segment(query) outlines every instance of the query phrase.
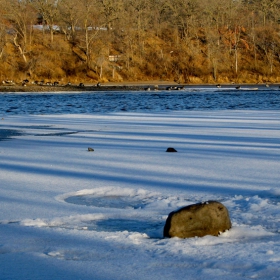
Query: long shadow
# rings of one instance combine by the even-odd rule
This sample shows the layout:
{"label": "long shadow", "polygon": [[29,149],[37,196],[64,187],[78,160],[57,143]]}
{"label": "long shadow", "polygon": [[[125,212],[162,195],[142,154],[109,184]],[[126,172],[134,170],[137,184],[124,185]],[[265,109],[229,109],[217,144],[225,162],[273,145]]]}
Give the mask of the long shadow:
{"label": "long shadow", "polygon": [[[113,240],[107,241],[100,238],[91,240],[85,234],[72,234],[70,230],[68,232],[47,228],[24,227],[17,224],[10,224],[6,225],[0,225],[0,236],[5,245],[5,250],[0,255],[1,263],[0,261],[1,279],[33,279],[42,280],[65,279],[71,280],[82,279],[100,279],[109,280],[114,279],[112,271],[108,270],[104,263],[108,262],[117,262],[119,257],[112,253],[116,249]],[[91,262],[91,266],[99,266],[98,272],[94,269],[88,270],[87,262]],[[81,269],[79,262],[86,262],[81,266],[85,269]],[[130,254],[133,258],[133,253],[128,251],[126,254]],[[76,265],[72,261],[76,261]]]}
{"label": "long shadow", "polygon": [[[19,173],[32,174],[37,174],[58,177],[64,177],[76,179],[83,179],[95,181],[106,181],[108,184],[115,183],[126,185],[128,183],[132,185],[150,188],[160,188],[186,190],[205,193],[234,195],[238,194],[247,195],[256,195],[256,190],[241,189],[237,189],[233,187],[225,186],[227,187],[221,187],[217,186],[217,180],[213,180],[212,184],[209,178],[207,178],[207,185],[198,183],[178,182],[170,182],[170,177],[162,172],[156,174],[153,172],[153,177],[157,177],[159,179],[154,179],[149,176],[134,176],[130,177],[131,171],[134,171],[136,175],[138,170],[130,169],[132,170],[117,168],[114,169],[106,167],[106,163],[103,167],[95,166],[97,170],[101,169],[106,170],[106,174],[100,174],[97,172],[85,172],[61,170],[56,167],[52,168],[40,167],[19,166],[16,164],[10,164],[6,163],[4,164],[0,164],[1,169]],[[194,177],[189,180],[199,180],[199,177]],[[167,176],[169,180],[161,179]],[[244,185],[244,180],[239,183]],[[220,184],[225,183],[222,179]],[[236,179],[233,183],[237,183]]]}
{"label": "long shadow", "polygon": [[11,138],[22,135],[22,132],[18,130],[12,129],[1,129],[0,127],[0,141],[11,139]]}
{"label": "long shadow", "polygon": [[[145,151],[152,152],[153,156],[159,156],[166,160],[169,156],[158,153],[166,143],[172,143],[180,145],[182,149],[178,154],[178,160],[182,160],[181,155],[187,156],[190,161],[198,156],[204,155],[205,157],[216,156],[225,157],[247,158],[262,159],[273,154],[277,148],[279,150],[278,138],[260,137],[242,137],[214,135],[207,135],[180,133],[175,133],[169,134],[153,131],[149,132],[127,131],[120,130],[116,132],[108,131],[102,133],[102,137],[95,132],[90,139],[88,136],[88,142],[84,142],[80,144],[74,141],[69,141],[70,137],[78,140],[79,135],[60,135],[67,138],[67,142],[57,141],[43,140],[27,140],[26,143],[29,147],[37,144],[40,141],[40,147],[63,147],[80,148],[87,143],[95,140],[99,148],[110,150],[116,149],[129,153]],[[208,182],[206,186],[199,183],[195,184],[189,184],[188,180],[184,183],[174,181],[171,185],[172,175],[154,171],[145,170],[142,177],[136,176],[139,172],[136,167],[122,167],[122,163],[127,165],[128,161],[120,162],[119,160],[112,158],[112,162],[116,161],[116,167],[108,167],[105,162],[91,165],[97,170],[87,171],[82,171],[67,170],[67,166],[64,168],[36,166],[36,162],[17,159],[0,157],[7,162],[0,162],[0,169],[22,173],[48,175],[59,177],[100,180],[110,182],[117,182],[121,184],[130,183],[143,186],[162,188],[173,188],[198,191],[207,193],[212,192],[237,194],[236,192],[244,194],[253,194],[255,191],[236,189],[232,187],[222,188],[214,184],[230,183],[234,184],[238,183],[243,184],[238,178],[228,183],[223,180],[206,178]],[[122,120],[110,120],[113,126],[115,121],[118,125],[133,124]],[[243,148],[239,151],[227,150],[228,147]],[[201,179],[195,176],[190,176],[189,179],[195,181]],[[254,149],[260,149],[260,151],[253,150],[253,151],[248,150],[252,142]],[[262,148],[274,150],[270,153],[261,151]],[[274,154],[274,161],[278,160],[280,154]],[[166,130],[166,122],[163,124],[159,122],[157,126],[163,125]],[[253,178],[252,181],[242,182],[245,183],[256,183]],[[103,174],[98,173],[98,170],[102,170]],[[217,147],[215,150],[208,147]],[[149,124],[143,124],[148,128]],[[208,148],[203,148],[206,144]],[[222,146],[225,150],[220,150]],[[141,163],[145,164],[144,159]],[[134,175],[131,178],[129,174]],[[125,115],[121,118],[125,119]]]}

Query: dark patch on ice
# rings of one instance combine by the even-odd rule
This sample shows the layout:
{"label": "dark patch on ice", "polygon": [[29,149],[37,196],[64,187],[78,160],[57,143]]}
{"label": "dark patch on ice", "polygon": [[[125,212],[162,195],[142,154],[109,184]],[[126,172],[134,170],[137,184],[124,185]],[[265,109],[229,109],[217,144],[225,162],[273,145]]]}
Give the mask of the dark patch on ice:
{"label": "dark patch on ice", "polygon": [[0,141],[1,141],[13,138],[13,137],[22,135],[22,134],[19,130],[7,129],[0,129]]}
{"label": "dark patch on ice", "polygon": [[178,151],[176,149],[172,147],[168,147],[166,151],[166,152],[173,153]]}
{"label": "dark patch on ice", "polygon": [[97,207],[108,208],[129,209],[136,209],[143,208],[148,202],[142,199],[126,196],[101,196],[103,197],[97,196],[99,197],[92,195],[80,195],[78,196],[72,196],[65,199],[65,202],[80,205],[90,206]]}
{"label": "dark patch on ice", "polygon": [[61,136],[75,134],[89,132],[96,132],[96,130],[87,130],[71,131],[67,131],[67,129],[65,128],[60,128],[49,126],[26,126],[20,128],[32,129],[36,129],[40,130],[40,129],[53,131],[54,132],[39,133],[35,134],[31,134],[31,135],[36,136]]}
{"label": "dark patch on ice", "polygon": [[63,128],[46,128],[49,130],[56,130],[57,132],[48,133],[44,133],[34,134],[34,136],[62,136],[74,134],[89,132],[96,132],[96,130],[88,130],[72,131],[64,131],[67,129]]}
{"label": "dark patch on ice", "polygon": [[22,129],[58,129],[56,128],[55,128],[50,125],[30,125],[28,126],[18,126]]}
{"label": "dark patch on ice", "polygon": [[0,255],[11,253],[11,250],[7,248],[3,245],[0,245]]}
{"label": "dark patch on ice", "polygon": [[75,132],[63,132],[49,133],[43,134],[45,133],[41,134],[36,134],[33,136],[61,136],[75,134],[80,133],[77,131],[73,131]]}
{"label": "dark patch on ice", "polygon": [[150,237],[157,238],[161,238],[162,236],[162,232],[164,224],[164,222],[155,221],[151,220],[145,220],[129,219],[119,218],[117,219],[113,219],[93,221],[87,226],[88,231],[89,230],[101,232],[103,231],[106,232],[121,232],[126,231],[131,232],[144,233],[148,235]]}

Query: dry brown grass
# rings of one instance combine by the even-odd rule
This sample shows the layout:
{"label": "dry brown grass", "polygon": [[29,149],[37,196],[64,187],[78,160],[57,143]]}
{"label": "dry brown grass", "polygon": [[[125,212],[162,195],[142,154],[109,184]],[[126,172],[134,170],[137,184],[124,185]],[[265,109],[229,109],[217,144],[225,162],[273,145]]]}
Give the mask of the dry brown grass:
{"label": "dry brown grass", "polygon": [[[112,40],[108,37],[98,37],[91,47],[91,63],[86,63],[85,50],[79,47],[78,40],[74,45],[65,39],[64,34],[55,34],[54,43],[50,43],[48,34],[44,35],[40,32],[35,32],[30,43],[26,48],[27,63],[25,63],[23,57],[12,42],[12,36],[8,41],[1,59],[0,75],[2,80],[12,79],[18,82],[26,78],[33,80],[42,80],[66,82],[88,82],[95,83],[99,81],[104,82],[108,81],[115,82],[122,81],[161,80],[161,79],[183,83],[229,83],[233,82],[248,83],[279,82],[280,72],[280,66],[279,59],[275,58],[273,62],[273,73],[263,49],[258,50],[256,60],[249,48],[239,49],[238,74],[234,70],[234,53],[229,54],[226,49],[217,55],[217,70],[216,81],[213,72],[213,66],[208,56],[207,44],[195,39],[183,40],[179,43],[174,39],[175,35],[163,29],[160,37],[150,33],[140,41],[135,37]],[[116,62],[109,62],[108,54],[121,55],[121,59]],[[263,30],[259,36],[264,36]],[[280,45],[280,40],[275,43]],[[104,39],[108,40],[107,44]]]}

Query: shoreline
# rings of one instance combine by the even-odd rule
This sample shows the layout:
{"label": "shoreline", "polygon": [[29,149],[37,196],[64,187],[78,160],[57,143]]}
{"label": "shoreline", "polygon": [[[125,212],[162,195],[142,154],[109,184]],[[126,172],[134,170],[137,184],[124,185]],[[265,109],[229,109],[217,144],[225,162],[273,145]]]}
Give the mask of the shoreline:
{"label": "shoreline", "polygon": [[105,83],[98,85],[86,84],[82,86],[78,85],[24,85],[26,86],[13,84],[14,85],[0,85],[0,92],[5,93],[31,93],[70,92],[79,92],[118,91],[139,91],[176,90],[185,89],[208,88],[213,88],[217,87],[217,89],[236,89],[244,87],[251,89],[266,89],[270,87],[275,89],[276,88],[280,90],[279,84],[217,84],[180,84],[173,82],[150,81],[152,82],[138,82],[116,83]]}

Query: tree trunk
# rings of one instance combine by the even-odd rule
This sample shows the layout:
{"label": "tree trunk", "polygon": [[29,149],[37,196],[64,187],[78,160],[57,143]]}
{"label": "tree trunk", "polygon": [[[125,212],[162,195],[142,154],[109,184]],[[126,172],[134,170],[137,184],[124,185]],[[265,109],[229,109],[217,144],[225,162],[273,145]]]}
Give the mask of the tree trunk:
{"label": "tree trunk", "polygon": [[27,59],[25,55],[24,51],[20,45],[19,43],[18,45],[17,38],[17,33],[16,36],[14,38],[14,44],[18,49],[23,58],[25,62],[26,63],[27,63]]}

